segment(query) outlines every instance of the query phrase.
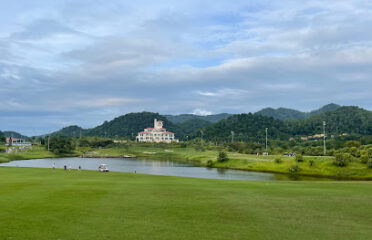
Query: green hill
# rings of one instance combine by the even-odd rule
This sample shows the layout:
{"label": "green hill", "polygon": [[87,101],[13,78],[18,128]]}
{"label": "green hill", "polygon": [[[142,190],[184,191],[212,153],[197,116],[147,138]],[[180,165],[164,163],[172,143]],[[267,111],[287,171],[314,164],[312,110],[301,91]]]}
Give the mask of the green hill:
{"label": "green hill", "polygon": [[212,124],[212,123],[206,120],[196,118],[194,119],[190,119],[183,122],[177,125],[183,130],[182,131],[182,135],[188,135],[188,136],[203,128],[208,126]]}
{"label": "green hill", "polygon": [[214,123],[227,118],[231,116],[232,114],[225,113],[221,113],[219,114],[209,115],[203,116],[191,114],[170,115],[164,115],[166,118],[174,123],[179,124],[177,123],[182,123],[188,120],[193,119],[201,119],[209,122]]}
{"label": "green hill", "polygon": [[[263,142],[265,138],[265,128],[269,128],[271,138],[280,139],[288,139],[289,135],[286,133],[288,130],[284,122],[275,119],[271,117],[268,117],[257,114],[250,114],[237,114],[213,124],[203,129],[203,138],[207,140],[216,141],[230,141],[232,135],[231,131],[235,132],[234,133],[234,139],[238,141],[250,141]],[[195,136],[200,137],[202,133],[198,132]]]}
{"label": "green hill", "polygon": [[305,119],[294,121],[289,121],[290,130],[293,135],[310,135],[320,133],[322,132],[323,125],[322,124],[324,120],[326,123],[326,128],[328,135],[333,134],[337,135],[345,133],[350,134],[358,134],[362,135],[371,136],[372,134],[372,112],[358,107],[352,106],[345,106],[338,109],[334,111],[329,111],[318,115],[314,115]]}
{"label": "green hill", "polygon": [[72,125],[74,126],[69,126],[61,129],[61,130],[54,132],[48,135],[54,136],[63,137],[75,137],[84,136],[86,131],[82,128],[76,125]]}
{"label": "green hill", "polygon": [[17,132],[13,131],[5,131],[3,132],[4,136],[8,137],[19,138],[23,139],[27,139],[28,137]]}
{"label": "green hill", "polygon": [[265,108],[255,113],[257,114],[270,117],[284,121],[287,120],[293,120],[304,119],[312,116],[321,114],[325,112],[332,111],[336,110],[342,106],[339,106],[339,105],[331,103],[331,104],[326,105],[316,110],[309,112],[302,112],[297,110],[286,108],[280,108],[276,109],[270,108]]}
{"label": "green hill", "polygon": [[130,113],[116,118],[110,121],[106,121],[101,125],[91,129],[88,129],[85,133],[86,136],[114,137],[136,137],[137,133],[144,130],[144,128],[153,127],[154,119],[162,120],[164,123],[164,127],[169,131],[176,133],[176,137],[183,136],[183,133],[181,128],[169,120],[164,116],[157,113],[145,112],[138,113]]}

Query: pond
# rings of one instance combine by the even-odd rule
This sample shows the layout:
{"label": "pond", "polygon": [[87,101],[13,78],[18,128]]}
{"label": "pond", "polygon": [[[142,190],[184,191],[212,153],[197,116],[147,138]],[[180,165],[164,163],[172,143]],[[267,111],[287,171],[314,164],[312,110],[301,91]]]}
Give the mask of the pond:
{"label": "pond", "polygon": [[98,166],[101,164],[107,164],[110,171],[121,172],[133,172],[146,174],[159,175],[190,177],[200,178],[219,179],[242,180],[315,180],[326,180],[322,179],[305,177],[298,177],[294,178],[288,175],[267,173],[245,171],[239,170],[227,169],[209,168],[195,165],[188,163],[183,163],[170,161],[152,160],[142,160],[130,158],[75,158],[53,158],[26,160],[19,160],[0,164],[0,166],[25,167],[46,168],[51,168],[54,163],[55,167],[63,169],[65,165],[73,169],[77,169],[80,165],[83,170],[98,170]]}

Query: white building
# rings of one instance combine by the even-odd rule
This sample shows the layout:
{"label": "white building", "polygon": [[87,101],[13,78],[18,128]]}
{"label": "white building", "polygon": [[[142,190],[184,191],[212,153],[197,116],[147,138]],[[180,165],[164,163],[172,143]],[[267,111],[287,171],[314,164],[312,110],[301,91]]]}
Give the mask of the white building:
{"label": "white building", "polygon": [[138,133],[136,140],[139,142],[164,142],[169,143],[174,142],[178,142],[178,139],[175,139],[175,134],[172,132],[167,132],[165,128],[163,128],[163,121],[158,120],[154,118],[154,128],[148,128],[144,129],[144,131]]}
{"label": "white building", "polygon": [[23,139],[8,137],[6,137],[6,145],[11,146],[30,146],[32,145],[31,142],[28,142]]}

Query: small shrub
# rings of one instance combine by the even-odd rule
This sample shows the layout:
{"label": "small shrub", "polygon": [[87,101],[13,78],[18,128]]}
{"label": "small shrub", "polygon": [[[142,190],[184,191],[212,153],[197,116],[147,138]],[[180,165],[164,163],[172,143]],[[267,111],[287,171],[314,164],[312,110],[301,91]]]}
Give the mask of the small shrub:
{"label": "small shrub", "polygon": [[368,155],[362,155],[360,158],[361,163],[367,164],[365,163],[367,163],[369,159]]}
{"label": "small shrub", "polygon": [[340,167],[344,167],[349,166],[347,165],[351,162],[352,158],[351,154],[345,153],[343,154],[336,154],[335,159],[333,162],[333,164]]}
{"label": "small shrub", "polygon": [[276,157],[274,160],[274,162],[278,164],[282,163],[282,159],[280,157]]}
{"label": "small shrub", "polygon": [[213,161],[212,160],[208,160],[206,163],[207,168],[208,167],[212,167],[213,165]]}
{"label": "small shrub", "polygon": [[295,161],[298,162],[303,162],[304,161],[303,158],[302,154],[298,154],[297,156],[296,154]]}
{"label": "small shrub", "polygon": [[309,166],[311,167],[315,164],[314,160],[310,159],[312,160],[309,160]]}
{"label": "small shrub", "polygon": [[228,157],[226,153],[227,152],[222,151],[220,152],[219,153],[217,159],[219,162],[223,162],[228,161]]}
{"label": "small shrub", "polygon": [[293,165],[289,168],[289,172],[292,173],[297,173],[302,170],[301,169],[298,165],[297,165]]}
{"label": "small shrub", "polygon": [[367,162],[367,166],[368,168],[372,168],[372,159],[369,159]]}

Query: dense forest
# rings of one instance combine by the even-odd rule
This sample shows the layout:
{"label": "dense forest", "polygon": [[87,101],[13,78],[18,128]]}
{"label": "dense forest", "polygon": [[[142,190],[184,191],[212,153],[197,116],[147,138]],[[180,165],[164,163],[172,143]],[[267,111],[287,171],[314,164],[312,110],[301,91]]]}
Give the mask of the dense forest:
{"label": "dense forest", "polygon": [[354,134],[372,136],[372,112],[356,107],[351,106],[349,107],[342,107],[334,111],[330,111],[319,115],[315,115],[305,119],[294,121],[288,121],[287,124],[289,128],[289,132],[294,136],[297,135],[310,135],[317,134],[322,132],[322,122],[325,121],[326,123],[326,128],[328,135]]}
{"label": "dense forest", "polygon": [[214,123],[227,118],[231,116],[233,114],[223,113],[219,113],[221,114],[217,114],[202,116],[193,114],[189,114],[171,115],[164,115],[167,119],[174,123],[178,124],[193,119],[199,119],[212,123]]}
{"label": "dense forest", "polygon": [[288,129],[284,122],[275,119],[270,117],[263,116],[256,114],[248,113],[250,114],[237,114],[213,124],[195,133],[192,137],[202,137],[206,140],[215,141],[232,141],[233,139],[237,141],[248,141],[261,142],[265,141],[265,129],[270,127],[270,135],[272,138],[285,140],[289,138]]}
{"label": "dense forest", "polygon": [[[102,125],[89,129],[83,129],[78,126],[69,126],[48,135],[59,137],[60,136],[68,137],[91,136],[114,138],[114,137],[123,138],[134,139],[138,132],[148,127],[152,127],[154,118],[164,121],[164,127],[169,131],[176,132],[176,138],[183,140],[190,140],[203,138],[204,141],[219,142],[230,142],[233,140],[237,141],[250,142],[262,144],[265,140],[265,129],[268,128],[268,136],[271,141],[277,140],[278,141],[300,140],[300,137],[309,136],[323,133],[323,121],[326,121],[326,131],[328,139],[336,138],[348,140],[362,138],[368,142],[372,135],[372,112],[361,108],[351,106],[337,108],[338,105],[330,104],[322,108],[309,113],[311,115],[303,119],[282,121],[272,117],[264,116],[258,113],[238,114],[232,115],[215,123],[201,118],[193,118],[177,123],[172,122],[165,116],[155,113],[148,112],[130,113],[116,118],[110,121],[105,121]],[[338,109],[332,111],[333,107]]]}
{"label": "dense forest", "polygon": [[312,112],[302,112],[297,110],[286,108],[280,108],[276,109],[270,108],[265,108],[255,113],[257,114],[270,117],[284,121],[289,120],[293,120],[304,119],[312,116],[321,114],[330,111],[334,111],[341,107],[340,105],[335,104],[331,103],[331,104],[326,105],[316,110],[310,111]]}
{"label": "dense forest", "polygon": [[168,120],[167,118],[157,113],[145,112],[139,113],[130,113],[116,118],[111,121],[106,121],[101,125],[91,129],[88,129],[85,133],[86,136],[114,137],[136,137],[137,133],[144,130],[144,128],[153,127],[154,123],[154,119],[162,120],[166,129],[175,133],[182,134],[182,129],[177,125]]}

